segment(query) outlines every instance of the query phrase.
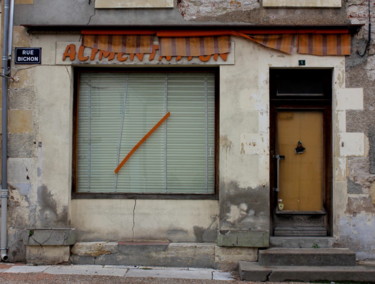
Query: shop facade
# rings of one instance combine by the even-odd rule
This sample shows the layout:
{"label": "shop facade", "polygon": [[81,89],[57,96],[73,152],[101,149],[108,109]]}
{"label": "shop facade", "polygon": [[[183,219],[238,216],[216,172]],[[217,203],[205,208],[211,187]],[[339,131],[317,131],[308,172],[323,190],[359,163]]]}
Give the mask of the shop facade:
{"label": "shop facade", "polygon": [[[9,126],[9,256],[11,260],[25,260],[31,263],[72,263],[167,265],[234,268],[240,260],[256,261],[258,249],[277,245],[278,240],[289,237],[317,246],[329,245],[354,249],[359,259],[373,258],[374,254],[370,239],[363,235],[363,230],[374,230],[371,175],[371,136],[365,122],[357,120],[357,128],[350,119],[366,110],[367,83],[358,84],[348,64],[356,51],[357,34],[362,26],[339,22],[319,26],[278,24],[260,25],[207,25],[199,28],[187,22],[172,28],[160,22],[155,26],[81,25],[45,25],[32,18],[28,24],[19,21],[14,30],[14,47],[41,47],[43,61],[37,65],[13,65],[10,87]],[[16,5],[21,15],[40,3]],[[321,9],[346,10],[341,6]],[[356,169],[365,164],[370,165],[367,169]],[[100,13],[113,13],[110,8]]]}

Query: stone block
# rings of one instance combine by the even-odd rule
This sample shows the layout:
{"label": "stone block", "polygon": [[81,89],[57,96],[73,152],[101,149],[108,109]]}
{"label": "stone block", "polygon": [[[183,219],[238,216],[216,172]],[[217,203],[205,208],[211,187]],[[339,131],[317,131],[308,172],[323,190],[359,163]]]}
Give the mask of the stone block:
{"label": "stone block", "polygon": [[220,230],[218,236],[218,246],[229,247],[250,247],[254,248],[263,247],[269,247],[269,231],[251,231],[247,230],[242,231],[228,230]]}
{"label": "stone block", "polygon": [[42,265],[46,264],[51,265],[66,263],[69,261],[70,251],[70,246],[41,246],[26,246],[26,260],[27,264]]}
{"label": "stone block", "polygon": [[96,275],[111,276],[124,277],[127,271],[127,269],[112,268],[104,267],[100,265],[72,265],[68,266],[55,266],[57,267],[52,266],[47,268],[44,272],[45,273],[57,275]]}
{"label": "stone block", "polygon": [[262,2],[262,6],[265,7],[288,7],[309,8],[324,8],[322,7],[329,8],[340,8],[341,6],[341,0],[323,0],[325,1],[317,0],[263,0]]}
{"label": "stone block", "polygon": [[369,127],[368,135],[369,141],[369,162],[370,160],[369,170],[371,174],[375,174],[375,128],[374,126],[370,126],[372,127]]}
{"label": "stone block", "polygon": [[339,136],[340,156],[344,157],[347,156],[365,156],[364,135],[363,133],[340,133]]}
{"label": "stone block", "polygon": [[356,263],[356,254],[348,249],[340,248],[273,248],[265,250],[259,250],[259,264],[267,267],[268,266],[354,266]]}
{"label": "stone block", "polygon": [[101,255],[112,254],[117,252],[118,250],[118,243],[116,242],[79,242],[74,245],[72,249],[72,254],[80,256],[91,256],[96,257]]}
{"label": "stone block", "polygon": [[370,193],[372,204],[374,204],[375,206],[375,183],[373,183],[370,188]]}
{"label": "stone block", "polygon": [[343,89],[339,89],[337,90],[336,99],[337,103],[336,108],[336,110],[363,110],[363,89],[361,88],[347,88]]}
{"label": "stone block", "polygon": [[216,267],[221,270],[228,271],[233,271],[237,269],[239,261],[247,261],[252,262],[257,260],[258,249],[254,248],[245,248],[227,247],[223,247],[215,246],[215,259]]}
{"label": "stone block", "polygon": [[95,3],[95,8],[173,8],[174,6],[174,0],[119,0],[96,0]]}
{"label": "stone block", "polygon": [[[78,243],[73,247],[71,261],[76,264],[84,264],[93,263],[103,265],[134,265],[153,266],[194,267],[211,268],[215,267],[215,244],[201,243],[172,243],[165,247],[165,244],[160,244],[160,247],[156,245],[140,244],[132,246],[124,243],[118,245],[117,250],[117,243]],[[95,249],[98,247],[102,250]]]}
{"label": "stone block", "polygon": [[30,246],[69,246],[75,244],[76,240],[76,233],[75,229],[67,228],[59,228],[57,229],[28,229],[24,241],[25,245]]}
{"label": "stone block", "polygon": [[12,109],[14,110],[9,110],[8,114],[9,120],[9,128],[8,126],[9,133],[28,133],[32,132],[33,128],[33,120],[32,111],[30,110],[16,110]]}
{"label": "stone block", "polygon": [[132,269],[128,269],[130,270],[126,273],[126,277],[142,277],[155,278],[159,277],[163,278],[167,278],[190,279],[198,279],[211,280],[213,271],[208,269],[196,270],[197,271],[183,270],[176,270],[154,269],[146,270]]}
{"label": "stone block", "polygon": [[35,93],[33,88],[29,87],[25,88],[18,88],[10,89],[9,92],[9,108],[12,109],[32,109],[35,103]]}
{"label": "stone block", "polygon": [[8,137],[8,156],[11,158],[31,158],[34,156],[34,152],[36,147],[34,143],[35,143],[35,135],[30,133],[18,133],[16,134],[9,134]]}

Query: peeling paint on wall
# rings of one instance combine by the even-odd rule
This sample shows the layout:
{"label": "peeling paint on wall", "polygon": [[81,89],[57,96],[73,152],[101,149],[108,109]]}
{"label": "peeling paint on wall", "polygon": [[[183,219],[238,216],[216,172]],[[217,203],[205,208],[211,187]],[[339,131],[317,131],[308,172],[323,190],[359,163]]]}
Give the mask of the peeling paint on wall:
{"label": "peeling paint on wall", "polygon": [[269,222],[269,207],[267,206],[269,203],[269,192],[267,186],[260,186],[256,188],[240,188],[236,182],[229,182],[231,183],[221,184],[222,194],[220,201],[220,229],[223,230],[233,229],[240,230],[268,230]]}
{"label": "peeling paint on wall", "polygon": [[37,197],[39,208],[39,219],[41,223],[42,227],[56,227],[60,226],[64,227],[67,226],[68,215],[67,212],[67,207],[62,208],[61,212],[58,212],[58,208],[57,203],[51,192],[49,190],[46,185],[43,185],[37,188]]}

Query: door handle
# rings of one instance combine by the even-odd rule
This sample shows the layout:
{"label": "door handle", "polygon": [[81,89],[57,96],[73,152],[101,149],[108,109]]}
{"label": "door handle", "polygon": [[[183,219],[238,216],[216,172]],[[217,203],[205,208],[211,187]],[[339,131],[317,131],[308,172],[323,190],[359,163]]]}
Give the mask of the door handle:
{"label": "door handle", "polygon": [[279,192],[280,190],[279,185],[279,181],[280,165],[280,160],[284,160],[286,156],[282,155],[276,154],[278,155],[274,155],[273,158],[275,158],[277,160],[276,163],[276,187],[274,189],[275,192]]}

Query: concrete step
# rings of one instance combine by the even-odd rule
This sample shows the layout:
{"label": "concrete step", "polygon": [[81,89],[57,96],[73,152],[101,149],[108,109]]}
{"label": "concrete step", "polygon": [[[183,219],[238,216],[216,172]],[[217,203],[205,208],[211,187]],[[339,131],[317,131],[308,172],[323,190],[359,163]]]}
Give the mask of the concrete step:
{"label": "concrete step", "polygon": [[305,236],[323,237],[327,236],[327,231],[325,227],[321,226],[313,226],[305,227],[307,226],[295,227],[289,227],[279,226],[274,229],[274,232],[275,236]]}
{"label": "concrete step", "polygon": [[333,244],[335,240],[333,237],[302,237],[304,238],[298,237],[276,237],[276,236],[270,238],[270,243],[271,247],[286,248],[332,248]]}
{"label": "concrete step", "polygon": [[266,266],[354,266],[356,263],[356,257],[355,253],[345,248],[272,248],[259,251],[259,264]]}
{"label": "concrete step", "polygon": [[261,281],[263,282],[268,281],[272,282],[291,281],[301,281],[305,282],[318,281],[345,281],[345,283],[354,282],[368,282],[373,283],[375,276],[375,266],[365,266],[361,265],[355,266],[262,266],[255,262],[249,262],[241,261],[239,264],[239,271],[241,280],[250,281]]}

